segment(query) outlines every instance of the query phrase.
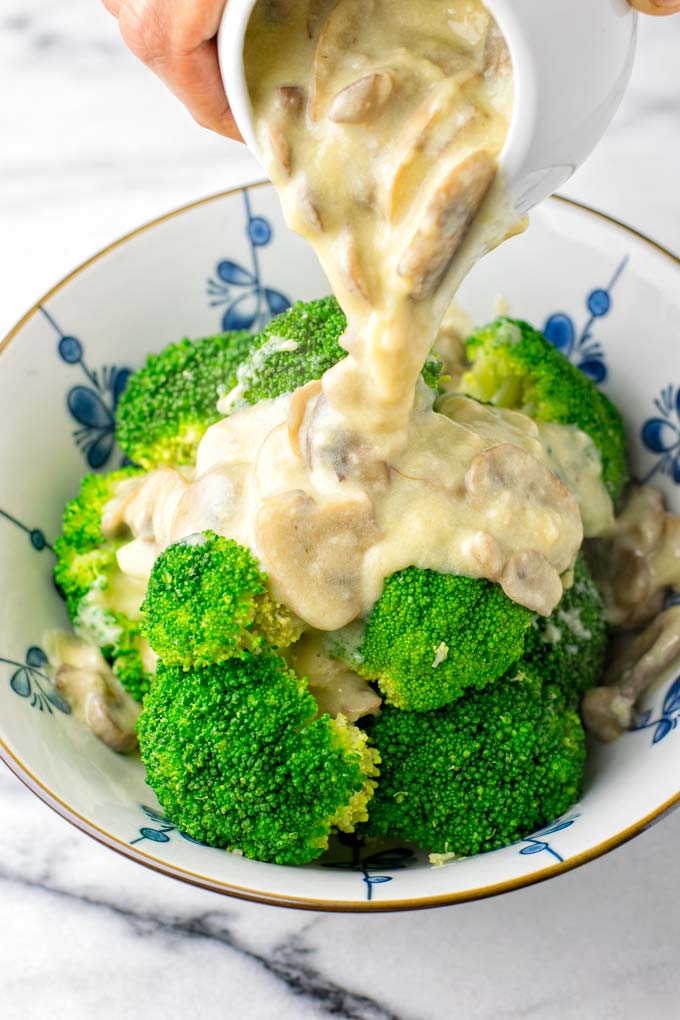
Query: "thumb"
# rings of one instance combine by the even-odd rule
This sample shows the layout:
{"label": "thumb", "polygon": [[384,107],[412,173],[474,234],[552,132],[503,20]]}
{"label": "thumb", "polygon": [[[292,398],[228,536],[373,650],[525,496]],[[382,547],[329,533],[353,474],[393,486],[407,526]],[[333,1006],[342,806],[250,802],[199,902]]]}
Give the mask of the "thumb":
{"label": "thumb", "polygon": [[632,6],[642,13],[659,16],[671,15],[680,12],[680,0],[630,0]]}

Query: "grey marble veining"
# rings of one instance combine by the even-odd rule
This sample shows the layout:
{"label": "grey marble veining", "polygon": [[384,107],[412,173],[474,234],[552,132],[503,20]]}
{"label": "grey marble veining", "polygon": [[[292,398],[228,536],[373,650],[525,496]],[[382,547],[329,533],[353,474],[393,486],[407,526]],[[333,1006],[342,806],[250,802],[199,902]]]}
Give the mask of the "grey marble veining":
{"label": "grey marble veining", "polygon": [[[0,1020],[176,1018],[275,1020],[334,1017],[343,1020],[521,1020],[635,1020],[642,1016],[678,1016],[676,952],[680,936],[679,812],[624,848],[559,879],[498,899],[412,914],[364,916],[310,914],[246,904],[176,883],[117,856],[68,826],[4,771],[0,771]],[[167,92],[125,52],[112,21],[96,0],[0,0],[0,335],[37,296],[82,259],[127,230],[179,204],[243,181],[258,170],[244,151],[198,129]],[[640,53],[631,89],[600,147],[565,189],[566,193],[613,213],[680,251],[680,18],[642,24]]]}
{"label": "grey marble veining", "polygon": [[175,883],[119,857],[74,831],[3,773],[0,783],[0,899],[3,923],[0,938],[0,1015],[5,1020],[44,1017],[136,1017],[149,1011],[172,1020],[194,1013],[205,1017],[268,1018],[340,1017],[349,1020],[432,1020],[448,1015],[493,1020],[497,1017],[626,1018],[658,1012],[676,1016],[675,957],[680,924],[674,904],[679,882],[675,848],[680,837],[680,813],[619,851],[560,879],[501,898],[423,913],[367,916],[309,914],[242,903]]}

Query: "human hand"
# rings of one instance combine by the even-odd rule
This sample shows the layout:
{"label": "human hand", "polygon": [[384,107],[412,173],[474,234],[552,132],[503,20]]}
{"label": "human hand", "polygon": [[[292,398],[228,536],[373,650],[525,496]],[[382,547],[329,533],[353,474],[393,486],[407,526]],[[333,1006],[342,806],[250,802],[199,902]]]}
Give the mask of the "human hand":
{"label": "human hand", "polygon": [[[226,0],[103,0],[104,5],[118,20],[123,40],[132,52],[158,75],[187,108],[197,123],[230,138],[242,140],[233,118],[222,82],[217,55],[216,35]],[[680,0],[630,0],[632,6],[643,13],[662,16],[680,12]]]}
{"label": "human hand", "polygon": [[217,54],[216,36],[226,0],[103,0],[104,6],[118,21],[122,38],[132,53],[155,72],[185,106],[198,124],[230,138],[242,140],[233,118],[221,78]]}
{"label": "human hand", "polygon": [[659,16],[664,16],[674,14],[680,12],[680,0],[630,0],[631,5],[639,11],[643,13]]}

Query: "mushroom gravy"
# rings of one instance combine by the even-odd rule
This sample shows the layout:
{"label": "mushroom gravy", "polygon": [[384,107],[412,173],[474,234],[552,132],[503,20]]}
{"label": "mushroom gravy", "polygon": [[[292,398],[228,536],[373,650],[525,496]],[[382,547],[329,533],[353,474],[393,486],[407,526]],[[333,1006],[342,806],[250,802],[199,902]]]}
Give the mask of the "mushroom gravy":
{"label": "mushroom gravy", "polygon": [[[317,380],[286,396],[235,412],[208,430],[199,447],[195,473],[160,470],[125,488],[107,514],[109,528],[126,526],[134,539],[118,552],[121,570],[144,580],[162,547],[208,528],[251,547],[269,575],[273,594],[314,629],[333,632],[366,614],[379,596],[386,577],[410,565],[495,580],[512,599],[545,616],[556,606],[584,535],[595,535],[612,525],[612,506],[602,482],[599,457],[590,439],[572,426],[538,426],[523,414],[491,407],[451,392],[437,397],[419,375],[456,288],[471,265],[515,227],[496,169],[512,110],[513,78],[509,54],[497,27],[479,0],[307,0],[262,0],[254,9],[245,44],[245,62],[259,140],[290,226],[308,239],[317,252],[349,322],[342,342],[349,355]],[[238,388],[220,407],[226,414],[238,399]]]}
{"label": "mushroom gravy", "polygon": [[417,378],[435,339],[437,326],[463,276],[474,262],[513,229],[515,217],[503,201],[502,182],[496,179],[497,161],[506,137],[513,105],[513,77],[509,54],[497,27],[480,0],[313,0],[284,3],[261,0],[254,9],[245,39],[244,63],[258,141],[290,226],[313,245],[349,323],[343,342],[350,356],[325,374],[317,411],[331,428],[365,436],[377,458],[388,458],[406,446]]}

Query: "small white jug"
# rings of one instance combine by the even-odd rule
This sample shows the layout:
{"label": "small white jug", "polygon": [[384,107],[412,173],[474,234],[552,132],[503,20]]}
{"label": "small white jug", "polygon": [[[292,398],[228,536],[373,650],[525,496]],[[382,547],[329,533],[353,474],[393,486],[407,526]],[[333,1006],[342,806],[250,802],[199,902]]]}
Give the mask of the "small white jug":
{"label": "small white jug", "polygon": [[[627,0],[486,0],[486,6],[497,22],[507,42],[514,69],[515,100],[510,127],[499,162],[508,195],[518,215],[523,214],[566,182],[595,146],[616,111],[631,75],[637,35],[637,17]],[[217,38],[222,75],[235,120],[248,147],[259,158],[243,64],[243,47],[246,30],[256,0],[228,0]]]}

